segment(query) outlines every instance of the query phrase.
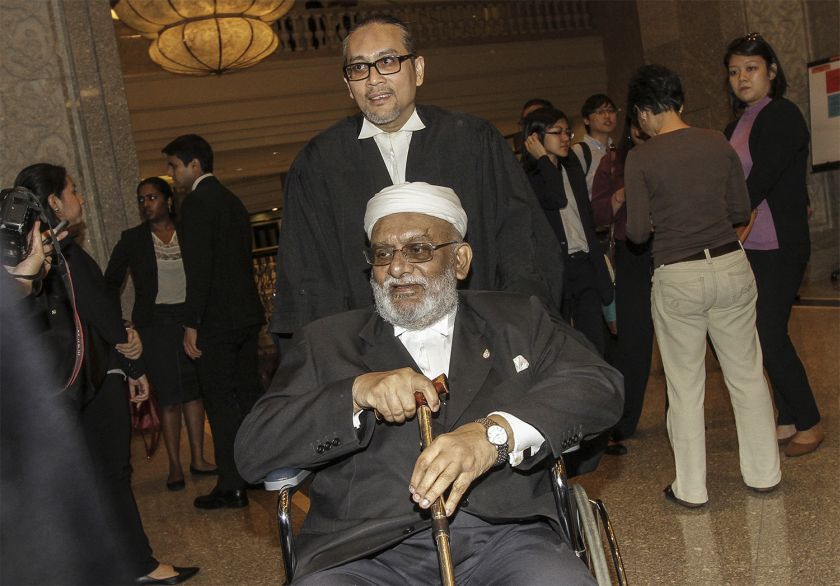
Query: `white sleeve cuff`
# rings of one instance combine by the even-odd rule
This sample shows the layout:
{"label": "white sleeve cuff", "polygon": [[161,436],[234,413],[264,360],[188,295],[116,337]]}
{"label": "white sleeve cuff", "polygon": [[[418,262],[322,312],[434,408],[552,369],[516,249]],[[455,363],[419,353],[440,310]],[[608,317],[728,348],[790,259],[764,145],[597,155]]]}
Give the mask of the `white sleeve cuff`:
{"label": "white sleeve cuff", "polygon": [[498,411],[490,413],[490,415],[498,415],[504,418],[512,429],[514,437],[514,445],[510,447],[509,460],[511,466],[517,466],[523,461],[526,450],[530,450],[531,454],[537,453],[546,439],[540,434],[536,428],[516,417],[507,413]]}

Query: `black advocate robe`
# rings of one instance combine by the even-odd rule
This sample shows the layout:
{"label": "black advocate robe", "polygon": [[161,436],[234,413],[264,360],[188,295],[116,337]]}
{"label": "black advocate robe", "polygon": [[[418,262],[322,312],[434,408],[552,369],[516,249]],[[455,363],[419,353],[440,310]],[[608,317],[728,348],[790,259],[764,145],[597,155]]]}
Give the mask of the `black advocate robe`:
{"label": "black advocate robe", "polygon": [[[350,309],[367,307],[372,301],[368,268],[361,251],[367,245],[362,223],[367,202],[372,196],[392,182],[374,139],[358,140],[363,115],[346,118],[310,141],[298,155],[287,176],[278,255],[275,304],[270,331],[277,333],[291,333],[312,320]],[[420,181],[452,188],[459,195],[468,217],[467,239],[475,253],[471,276],[465,284],[468,289],[513,291],[539,296],[558,311],[562,300],[562,254],[525,176],[500,133],[484,120],[430,106],[417,106],[417,113],[427,128],[412,133],[406,171],[406,181]]]}
{"label": "black advocate robe", "polygon": [[[431,525],[428,512],[421,512],[410,499],[408,484],[420,447],[416,420],[399,425],[376,422],[369,411],[362,412],[362,424],[357,433],[352,421],[352,383],[362,373],[410,367],[420,371],[393,331],[370,307],[315,321],[296,334],[294,347],[284,359],[267,394],[259,400],[240,428],[236,444],[236,462],[244,478],[255,483],[276,467],[318,469],[310,489],[311,508],[297,540],[297,576],[341,564],[386,548]],[[451,397],[432,421],[436,436],[497,410],[507,412],[536,427],[546,440],[541,449],[515,469],[508,465],[493,469],[474,483],[459,507],[488,521],[557,517],[545,463],[588,434],[609,428],[619,419],[623,405],[621,376],[592,351],[566,323],[554,324],[538,299],[510,293],[462,291],[455,326],[449,374]],[[529,366],[517,373],[513,359],[521,355]]]}

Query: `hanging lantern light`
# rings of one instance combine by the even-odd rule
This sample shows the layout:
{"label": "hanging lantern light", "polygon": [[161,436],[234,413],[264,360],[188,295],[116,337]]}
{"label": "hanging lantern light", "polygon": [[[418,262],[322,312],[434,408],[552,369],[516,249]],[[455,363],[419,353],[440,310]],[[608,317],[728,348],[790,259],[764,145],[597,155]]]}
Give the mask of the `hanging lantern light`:
{"label": "hanging lantern light", "polygon": [[273,53],[279,43],[272,24],[291,9],[294,0],[119,0],[114,9],[121,21],[153,41],[148,50],[150,58],[164,69],[173,73],[193,75],[221,74],[226,71],[243,69],[253,66]]}

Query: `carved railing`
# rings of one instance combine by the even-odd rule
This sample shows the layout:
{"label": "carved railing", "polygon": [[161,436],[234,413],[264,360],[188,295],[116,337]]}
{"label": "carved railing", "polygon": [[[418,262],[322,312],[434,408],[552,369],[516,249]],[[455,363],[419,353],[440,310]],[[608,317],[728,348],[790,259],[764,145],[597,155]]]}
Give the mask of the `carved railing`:
{"label": "carved railing", "polygon": [[499,1],[447,1],[412,4],[381,4],[365,2],[356,7],[294,10],[276,24],[280,43],[278,53],[296,53],[304,51],[336,52],[340,50],[342,41],[355,22],[370,15],[380,13],[393,15],[408,23],[420,48],[467,44],[539,39],[588,34],[593,32],[589,11],[589,3],[584,0],[505,0]]}

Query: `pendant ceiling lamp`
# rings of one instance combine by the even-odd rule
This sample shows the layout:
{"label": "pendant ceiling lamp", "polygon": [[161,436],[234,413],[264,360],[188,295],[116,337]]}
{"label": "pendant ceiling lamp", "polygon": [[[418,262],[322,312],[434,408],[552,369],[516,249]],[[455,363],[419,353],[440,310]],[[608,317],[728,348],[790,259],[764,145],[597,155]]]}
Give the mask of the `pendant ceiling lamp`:
{"label": "pendant ceiling lamp", "polygon": [[279,43],[272,24],[287,13],[293,5],[293,0],[119,0],[114,9],[122,22],[153,41],[149,48],[149,57],[164,69],[173,73],[193,75],[221,74],[226,71],[243,69],[253,66],[273,53]]}

